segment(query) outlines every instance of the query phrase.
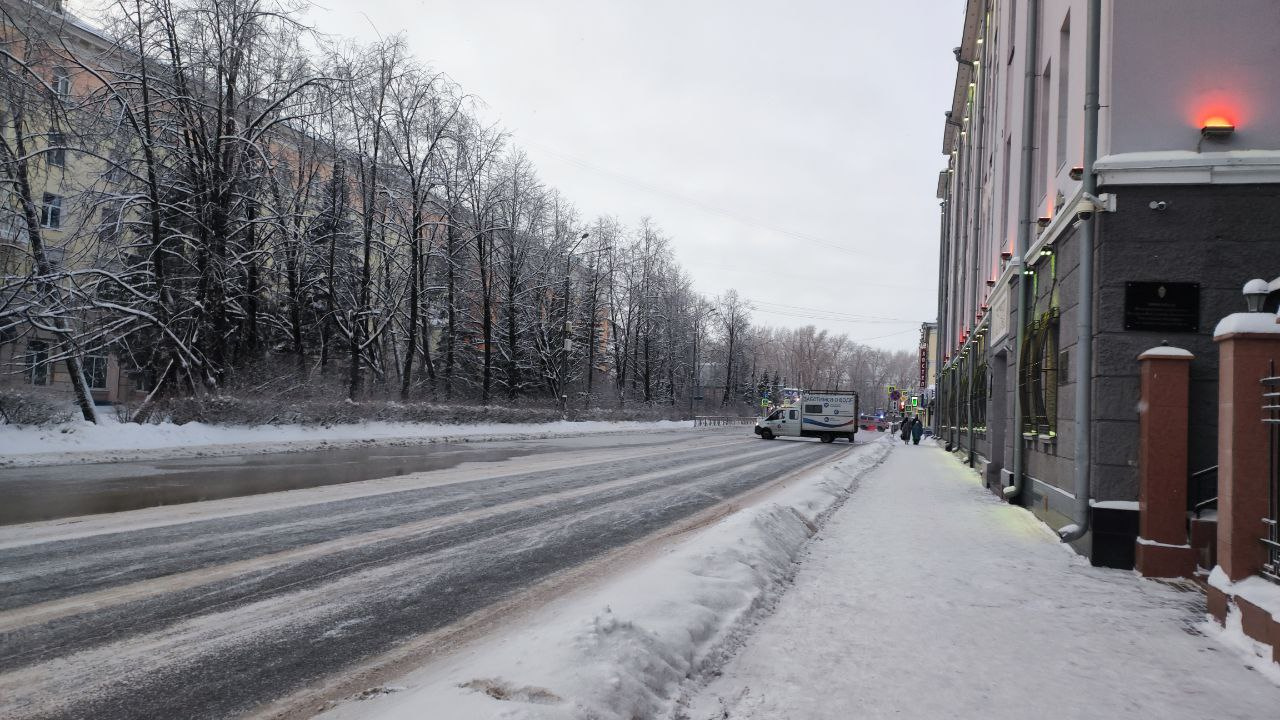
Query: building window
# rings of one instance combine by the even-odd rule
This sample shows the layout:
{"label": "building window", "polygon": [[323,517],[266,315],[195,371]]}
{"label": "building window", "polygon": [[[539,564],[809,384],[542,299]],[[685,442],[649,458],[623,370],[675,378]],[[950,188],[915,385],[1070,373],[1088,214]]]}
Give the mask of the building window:
{"label": "building window", "polygon": [[1056,437],[1058,409],[1058,351],[1059,331],[1058,312],[1055,308],[1041,315],[1028,330],[1022,349],[1024,354],[1023,375],[1020,379],[1020,398],[1024,412],[1023,436]]}
{"label": "building window", "polygon": [[45,258],[51,272],[57,272],[65,266],[65,258],[66,252],[65,248],[45,246],[44,251]]}
{"label": "building window", "polygon": [[1057,60],[1058,70],[1056,150],[1057,168],[1061,169],[1066,162],[1066,153],[1070,88],[1069,84],[1070,56],[1070,14],[1068,13],[1060,32],[1058,56]]}
{"label": "building window", "polygon": [[1038,99],[1038,132],[1035,167],[1036,173],[1035,178],[1036,198],[1043,198],[1047,192],[1048,182],[1049,138],[1050,106],[1052,82],[1052,64],[1046,64],[1042,74]]}
{"label": "building window", "polygon": [[107,181],[116,184],[121,184],[127,179],[127,171],[124,163],[127,162],[119,157],[110,161],[104,177]]}
{"label": "building window", "polygon": [[83,367],[84,375],[91,389],[102,390],[107,388],[107,381],[108,359],[106,356],[95,356],[84,356]]}
{"label": "building window", "polygon": [[49,165],[59,167],[65,167],[65,136],[61,132],[51,130],[48,135],[48,142],[47,157]]}
{"label": "building window", "polygon": [[53,69],[51,81],[51,86],[57,100],[64,102],[70,99],[71,88],[70,76],[68,70],[63,67],[57,67]]}
{"label": "building window", "polygon": [[987,356],[986,335],[979,337],[973,347],[974,358],[977,362],[973,375],[973,396],[972,400],[973,424],[976,430],[985,432],[987,423],[987,406],[989,399],[989,368]]}
{"label": "building window", "polygon": [[27,352],[24,364],[24,374],[28,382],[33,385],[44,386],[49,385],[48,350],[47,342],[37,340],[28,340],[27,345]]}
{"label": "building window", "polygon": [[43,227],[54,229],[60,228],[61,224],[62,198],[63,197],[45,192],[42,199],[41,216],[41,223]]}
{"label": "building window", "polygon": [[1017,13],[1019,0],[1013,0],[1010,4],[1008,41],[1009,49],[1006,64],[1012,64],[1016,51]]}
{"label": "building window", "polygon": [[122,220],[120,206],[114,203],[107,203],[102,206],[100,213],[100,221],[98,227],[98,237],[101,242],[114,245],[122,238]]}

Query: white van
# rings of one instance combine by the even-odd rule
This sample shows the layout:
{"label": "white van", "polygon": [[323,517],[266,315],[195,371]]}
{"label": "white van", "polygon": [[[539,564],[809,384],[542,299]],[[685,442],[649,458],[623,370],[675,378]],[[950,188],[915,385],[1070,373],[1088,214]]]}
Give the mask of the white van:
{"label": "white van", "polygon": [[832,442],[837,438],[844,438],[853,443],[858,428],[859,404],[857,392],[848,391],[833,391],[820,393],[806,393],[794,404],[783,406],[764,418],[759,418],[753,431],[763,439],[773,439],[777,437],[816,437],[826,444]]}

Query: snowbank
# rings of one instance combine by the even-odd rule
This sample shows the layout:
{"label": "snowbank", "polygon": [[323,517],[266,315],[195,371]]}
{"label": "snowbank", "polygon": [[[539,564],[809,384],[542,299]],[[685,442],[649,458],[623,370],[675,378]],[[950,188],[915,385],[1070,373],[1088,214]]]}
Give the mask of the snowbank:
{"label": "snowbank", "polygon": [[356,701],[345,703],[322,717],[400,720],[434,717],[628,720],[671,713],[686,678],[719,664],[742,641],[745,628],[776,599],[795,568],[794,562],[804,543],[849,494],[860,475],[883,460],[892,446],[885,441],[860,446],[838,463],[800,475],[762,504],[733,514],[667,550],[662,556],[576,599],[564,599],[452,662],[452,666],[424,672],[401,683],[415,688],[392,694],[365,693]]}
{"label": "snowbank", "polygon": [[0,466],[26,466],[298,451],[372,444],[389,446],[452,441],[517,440],[616,432],[649,432],[692,428],[692,421],[604,421],[454,425],[443,425],[401,422],[373,422],[345,425],[315,426],[291,425],[227,426],[196,423],[143,425],[119,422],[104,414],[99,425],[81,421],[53,427],[26,427],[0,426]]}

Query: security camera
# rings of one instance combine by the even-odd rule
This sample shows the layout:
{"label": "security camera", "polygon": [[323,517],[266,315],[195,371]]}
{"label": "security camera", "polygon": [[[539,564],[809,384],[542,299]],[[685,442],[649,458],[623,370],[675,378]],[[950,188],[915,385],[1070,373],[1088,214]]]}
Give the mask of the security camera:
{"label": "security camera", "polygon": [[1096,212],[1097,209],[1094,203],[1088,199],[1082,198],[1077,204],[1074,210],[1076,218],[1082,221],[1087,221],[1091,219]]}
{"label": "security camera", "polygon": [[1150,209],[1158,211],[1164,211],[1167,207],[1167,203],[1164,201],[1153,201],[1149,203]]}
{"label": "security camera", "polygon": [[1086,193],[1082,193],[1081,198],[1074,208],[1074,214],[1079,221],[1089,221],[1098,211],[1111,212],[1115,211],[1114,195],[1104,193],[1101,197]]}

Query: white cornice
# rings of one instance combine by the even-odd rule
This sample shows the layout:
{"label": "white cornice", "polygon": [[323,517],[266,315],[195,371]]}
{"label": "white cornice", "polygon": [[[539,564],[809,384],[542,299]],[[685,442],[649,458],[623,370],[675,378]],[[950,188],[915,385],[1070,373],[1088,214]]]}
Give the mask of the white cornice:
{"label": "white cornice", "polygon": [[1172,151],[1125,153],[1105,156],[1096,162],[1095,167],[1100,185],[1209,184],[1280,183],[1280,150],[1242,150],[1206,153],[1179,150]]}

